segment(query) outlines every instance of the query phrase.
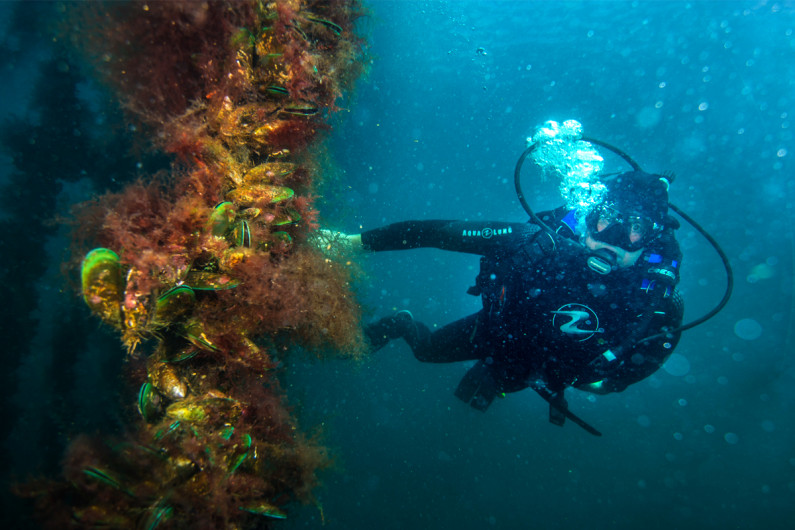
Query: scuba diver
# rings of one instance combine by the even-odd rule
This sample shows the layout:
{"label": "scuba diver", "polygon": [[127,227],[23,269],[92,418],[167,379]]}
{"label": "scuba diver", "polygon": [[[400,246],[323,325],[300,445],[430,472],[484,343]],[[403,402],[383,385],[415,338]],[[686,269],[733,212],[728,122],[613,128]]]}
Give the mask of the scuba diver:
{"label": "scuba diver", "polygon": [[698,322],[682,326],[684,303],[676,290],[682,255],[674,234],[681,224],[669,214],[668,189],[673,176],[647,173],[634,163],[632,171],[601,177],[599,199],[581,209],[565,206],[535,215],[524,200],[518,178],[525,156],[533,150],[533,145],[520,157],[515,176],[520,200],[532,219],[525,223],[436,220],[399,222],[347,237],[351,244],[370,251],[402,250],[426,247],[481,255],[480,272],[468,293],[482,297],[482,310],[432,331],[405,310],[379,320],[365,327],[365,336],[374,352],[394,339],[403,338],[419,361],[436,363],[477,361],[459,383],[454,395],[478,410],[485,411],[497,396],[532,388],[550,404],[550,422],[561,426],[567,417],[594,435],[601,434],[570,411],[563,394],[568,387],[599,394],[619,392],[657,371],[676,347],[682,331]]}

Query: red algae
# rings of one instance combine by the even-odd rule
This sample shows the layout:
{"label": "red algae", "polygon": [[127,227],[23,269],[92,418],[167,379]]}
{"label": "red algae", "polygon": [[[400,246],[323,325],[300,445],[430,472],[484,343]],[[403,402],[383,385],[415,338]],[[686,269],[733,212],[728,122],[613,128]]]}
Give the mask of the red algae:
{"label": "red algae", "polygon": [[138,417],[130,420],[124,439],[102,441],[84,436],[75,439],[64,460],[64,482],[20,489],[38,502],[45,526],[56,528],[104,526],[118,528],[266,528],[273,519],[284,518],[290,501],[312,502],[318,471],[329,465],[328,455],[317,439],[303,435],[285,400],[277,369],[294,350],[307,350],[319,356],[359,357],[363,351],[359,306],[351,286],[354,266],[337,252],[328,252],[312,243],[317,224],[313,193],[320,172],[313,162],[318,133],[330,129],[325,120],[361,68],[362,42],[353,34],[353,23],[361,11],[356,0],[282,1],[88,3],[81,15],[90,29],[72,37],[93,59],[104,81],[116,91],[133,118],[153,132],[153,146],[175,157],[172,171],[142,179],[118,193],[105,195],[85,208],[78,237],[98,246],[82,264],[83,295],[97,315],[119,331],[130,352],[126,384],[138,390]]}

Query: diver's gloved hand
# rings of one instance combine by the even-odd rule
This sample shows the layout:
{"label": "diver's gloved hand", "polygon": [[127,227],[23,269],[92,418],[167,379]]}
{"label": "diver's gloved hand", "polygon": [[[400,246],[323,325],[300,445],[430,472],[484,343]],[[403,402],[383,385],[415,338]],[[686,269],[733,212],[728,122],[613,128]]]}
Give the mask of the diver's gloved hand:
{"label": "diver's gloved hand", "polygon": [[543,229],[539,229],[528,243],[524,245],[524,257],[527,262],[532,263],[552,254],[557,250],[563,241],[560,237]]}
{"label": "diver's gloved hand", "polygon": [[316,247],[322,251],[331,258],[337,258],[345,254],[352,254],[360,252],[364,250],[361,240],[361,234],[347,234],[340,231],[325,229],[319,229],[313,236],[312,241]]}
{"label": "diver's gloved hand", "polygon": [[560,253],[571,254],[577,254],[585,252],[585,247],[578,242],[561,236],[554,232],[550,232],[540,228],[533,236],[528,243],[524,245],[524,258],[527,263],[534,263],[542,259],[551,255]]}

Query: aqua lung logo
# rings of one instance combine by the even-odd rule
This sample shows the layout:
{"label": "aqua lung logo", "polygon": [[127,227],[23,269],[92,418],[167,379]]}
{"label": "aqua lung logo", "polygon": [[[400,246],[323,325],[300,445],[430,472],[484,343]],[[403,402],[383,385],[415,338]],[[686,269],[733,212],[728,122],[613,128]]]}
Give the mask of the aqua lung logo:
{"label": "aqua lung logo", "polygon": [[552,312],[553,316],[553,320],[552,325],[557,328],[563,333],[578,341],[585,341],[592,337],[595,333],[604,333],[603,329],[599,327],[599,322],[598,317],[593,310],[582,304],[573,303],[567,304]]}
{"label": "aqua lung logo", "polygon": [[488,227],[478,230],[464,230],[462,234],[463,237],[481,237],[485,239],[489,239],[494,236],[498,236],[507,235],[512,233],[512,227],[510,227],[499,229],[495,229]]}

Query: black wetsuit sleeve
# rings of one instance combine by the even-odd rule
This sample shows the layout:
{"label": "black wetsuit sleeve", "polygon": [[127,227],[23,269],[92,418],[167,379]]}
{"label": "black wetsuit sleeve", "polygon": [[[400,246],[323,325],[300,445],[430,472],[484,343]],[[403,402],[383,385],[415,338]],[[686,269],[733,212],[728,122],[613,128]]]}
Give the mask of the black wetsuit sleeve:
{"label": "black wetsuit sleeve", "polygon": [[453,251],[483,255],[519,247],[529,242],[539,229],[538,225],[524,223],[440,220],[424,220],[422,221],[408,221],[396,223],[361,233],[362,244],[365,249],[376,251],[399,250],[429,247]]}

